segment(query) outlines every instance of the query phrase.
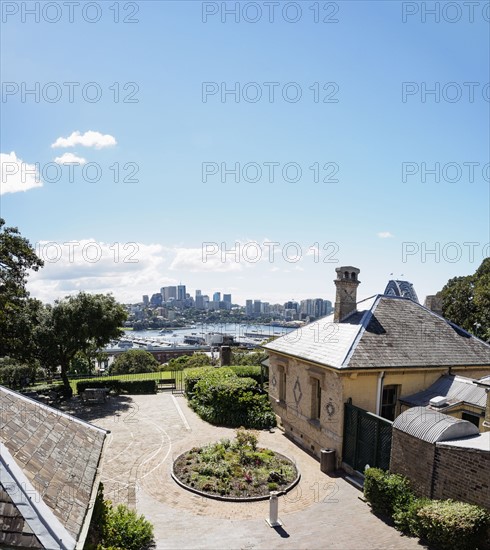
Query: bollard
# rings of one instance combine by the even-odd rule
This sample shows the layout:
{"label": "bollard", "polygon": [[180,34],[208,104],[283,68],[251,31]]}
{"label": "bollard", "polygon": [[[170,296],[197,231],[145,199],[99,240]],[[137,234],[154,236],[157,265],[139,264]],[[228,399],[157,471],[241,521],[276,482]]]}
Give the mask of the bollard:
{"label": "bollard", "polygon": [[282,526],[282,522],[278,519],[278,491],[271,491],[270,494],[269,518],[265,520],[270,527],[277,527]]}

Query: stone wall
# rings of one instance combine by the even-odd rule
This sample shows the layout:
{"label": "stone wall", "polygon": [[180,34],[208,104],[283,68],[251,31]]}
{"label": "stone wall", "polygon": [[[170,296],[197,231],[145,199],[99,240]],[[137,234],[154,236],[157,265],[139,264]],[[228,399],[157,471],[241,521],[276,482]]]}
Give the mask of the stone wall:
{"label": "stone wall", "polygon": [[[342,451],[343,408],[342,393],[342,385],[338,375],[330,370],[314,366],[293,358],[285,358],[270,352],[269,392],[273,409],[280,419],[280,423],[284,429],[286,435],[315,456],[320,457],[320,451],[324,448],[331,448],[336,450],[337,465],[340,465],[340,459]],[[322,391],[321,402],[321,413],[319,419],[313,418],[312,408],[314,380],[319,380]],[[281,397],[281,373],[285,373],[285,388]]]}
{"label": "stone wall", "polygon": [[490,449],[469,448],[452,445],[448,442],[444,443],[429,443],[394,428],[393,433],[390,468],[390,472],[402,474],[410,479],[413,489],[418,495],[436,499],[453,499],[483,506],[490,509]]}

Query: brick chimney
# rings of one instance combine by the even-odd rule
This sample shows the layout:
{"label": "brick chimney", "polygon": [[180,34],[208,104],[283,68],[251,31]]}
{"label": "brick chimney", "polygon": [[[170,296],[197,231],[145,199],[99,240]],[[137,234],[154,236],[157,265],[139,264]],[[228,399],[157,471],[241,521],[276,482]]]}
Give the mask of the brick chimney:
{"label": "brick chimney", "polygon": [[336,268],[337,278],[334,282],[336,286],[336,295],[334,317],[334,322],[339,322],[352,312],[356,311],[357,293],[357,288],[360,283],[358,276],[360,272],[358,268],[350,266],[344,266]]}
{"label": "brick chimney", "polygon": [[436,294],[436,295],[427,295],[424,304],[424,306],[432,311],[437,314],[442,316],[442,311],[443,305],[442,298],[440,295]]}

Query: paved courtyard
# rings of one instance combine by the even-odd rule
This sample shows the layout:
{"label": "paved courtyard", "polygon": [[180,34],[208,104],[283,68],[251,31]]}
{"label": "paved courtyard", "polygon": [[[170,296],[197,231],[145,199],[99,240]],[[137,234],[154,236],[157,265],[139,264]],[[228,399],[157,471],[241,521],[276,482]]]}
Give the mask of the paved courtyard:
{"label": "paved courtyard", "polygon": [[180,488],[170,476],[172,462],[182,452],[194,446],[226,437],[233,437],[234,430],[214,427],[201,421],[188,406],[185,398],[167,393],[155,395],[149,395],[113,398],[108,404],[88,406],[75,412],[96,425],[111,431],[105,451],[102,474],[106,497],[116,502],[122,502],[134,507],[154,524],[157,549],[260,549],[283,548],[307,549],[407,549],[424,548],[414,539],[404,537],[373,515],[367,504],[360,500],[361,493],[341,478],[328,476],[320,472],[319,463],[286,438],[277,428],[274,433],[260,432],[259,445],[279,451],[295,461],[302,477],[296,488],[279,499],[279,515],[284,528],[272,529],[265,522],[268,512],[268,502],[242,503],[229,503],[200,497]]}

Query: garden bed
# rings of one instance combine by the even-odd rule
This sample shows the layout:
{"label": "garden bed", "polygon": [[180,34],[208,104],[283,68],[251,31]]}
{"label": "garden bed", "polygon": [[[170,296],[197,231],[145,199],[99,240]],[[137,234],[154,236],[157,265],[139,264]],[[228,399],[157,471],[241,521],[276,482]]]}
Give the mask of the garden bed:
{"label": "garden bed", "polygon": [[224,439],[199,448],[195,447],[181,454],[174,462],[172,476],[177,483],[187,489],[203,496],[225,500],[240,501],[268,499],[271,491],[285,492],[294,487],[299,480],[299,473],[295,465],[289,458],[269,449],[257,447],[257,437],[253,432],[237,429],[237,436],[234,440]]}

